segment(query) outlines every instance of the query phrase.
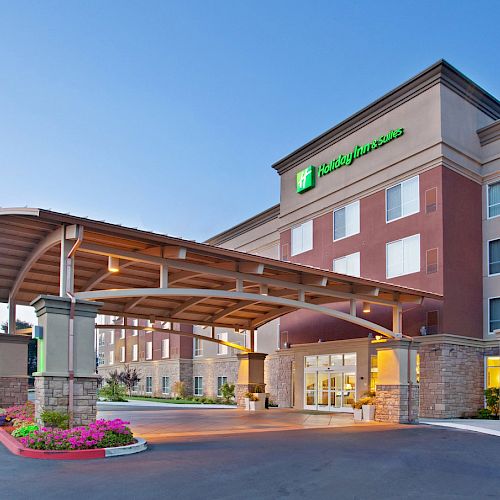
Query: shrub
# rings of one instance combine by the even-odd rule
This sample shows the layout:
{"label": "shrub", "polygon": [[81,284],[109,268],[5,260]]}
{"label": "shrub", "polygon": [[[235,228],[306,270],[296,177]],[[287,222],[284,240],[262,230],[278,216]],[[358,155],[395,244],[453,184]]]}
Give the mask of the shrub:
{"label": "shrub", "polygon": [[19,438],[28,436],[35,431],[39,430],[39,429],[38,425],[34,424],[30,424],[32,425],[25,425],[21,427],[16,428],[12,433],[12,437]]}
{"label": "shrub", "polygon": [[500,387],[493,387],[487,389],[484,391],[487,409],[489,410],[492,418],[498,418],[500,411]]}
{"label": "shrub", "polygon": [[124,387],[118,383],[108,380],[107,384],[99,390],[99,395],[108,401],[117,402],[121,402],[126,401],[126,391]]}
{"label": "shrub", "polygon": [[21,426],[34,423],[34,412],[35,410],[33,402],[26,402],[25,404],[12,406],[5,409],[6,421],[11,423],[15,427],[21,427]]}
{"label": "shrub", "polygon": [[224,383],[221,387],[221,391],[222,397],[225,403],[227,404],[231,403],[235,396],[235,385],[233,384]]}
{"label": "shrub", "polygon": [[249,401],[257,401],[259,400],[257,396],[255,396],[255,394],[250,392],[246,392],[243,397],[249,399]]}
{"label": "shrub", "polygon": [[54,411],[45,410],[41,413],[40,417],[43,423],[47,427],[62,429],[67,429],[69,425],[69,415]]}
{"label": "shrub", "polygon": [[184,399],[186,396],[186,390],[185,383],[181,381],[175,381],[173,385],[172,390],[175,395],[176,395],[176,399]]}
{"label": "shrub", "polygon": [[43,428],[34,431],[27,436],[20,439],[24,446],[32,449],[47,450],[80,450],[128,445],[134,442],[133,434],[128,426],[129,422],[125,422],[119,419],[109,421],[101,419],[87,426],[75,427],[68,430],[62,430]]}
{"label": "shrub", "polygon": [[131,368],[127,365],[125,365],[125,370],[118,375],[119,381],[125,385],[127,389],[129,397],[130,396],[134,387],[141,379],[136,369],[137,368]]}
{"label": "shrub", "polygon": [[478,410],[478,418],[483,419],[490,419],[492,415],[490,410],[487,408],[482,408]]}

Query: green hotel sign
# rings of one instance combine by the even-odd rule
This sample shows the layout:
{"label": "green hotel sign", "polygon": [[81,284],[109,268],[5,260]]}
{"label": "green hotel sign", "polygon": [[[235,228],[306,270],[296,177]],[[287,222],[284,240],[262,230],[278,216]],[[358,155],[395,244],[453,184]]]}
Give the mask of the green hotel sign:
{"label": "green hotel sign", "polygon": [[324,163],[317,167],[312,165],[300,171],[296,175],[296,192],[302,194],[315,186],[316,170],[317,168],[317,177],[320,178],[345,165],[349,166],[353,163],[355,159],[359,158],[372,151],[381,147],[385,144],[403,135],[404,129],[400,128],[391,131],[369,142],[362,146],[356,145],[352,151],[345,154],[341,154],[336,158],[327,163]]}

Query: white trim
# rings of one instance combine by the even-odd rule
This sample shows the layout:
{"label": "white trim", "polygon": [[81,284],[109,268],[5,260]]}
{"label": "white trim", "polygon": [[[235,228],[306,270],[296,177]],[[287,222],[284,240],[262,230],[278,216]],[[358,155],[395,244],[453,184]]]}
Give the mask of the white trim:
{"label": "white trim", "polygon": [[496,180],[487,184],[486,185],[486,212],[487,220],[496,219],[494,218],[500,217],[500,214],[490,217],[489,214],[489,187],[492,185],[496,184],[500,184],[500,180]]}
{"label": "white trim", "polygon": [[[404,179],[397,183],[393,185],[389,186],[385,188],[385,220],[386,224],[396,221],[415,214],[420,212],[420,190],[419,173],[418,175]],[[413,178],[417,178],[418,190],[418,198],[417,196],[418,204],[418,210],[415,211],[387,221],[388,210],[387,212],[387,191],[399,185],[402,185],[403,183],[413,179]]]}
{"label": "white trim", "polygon": [[487,263],[486,261],[487,267],[488,277],[500,276],[500,272],[492,274],[490,274],[490,255],[489,246],[490,242],[495,241],[500,241],[500,237],[488,240],[487,241],[486,249],[487,251]]}

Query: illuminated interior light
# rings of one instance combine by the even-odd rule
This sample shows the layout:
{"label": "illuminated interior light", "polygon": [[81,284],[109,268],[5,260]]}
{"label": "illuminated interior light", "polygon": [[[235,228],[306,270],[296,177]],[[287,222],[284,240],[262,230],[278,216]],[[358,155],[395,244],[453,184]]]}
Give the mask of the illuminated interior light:
{"label": "illuminated interior light", "polygon": [[119,272],[119,260],[117,257],[109,256],[108,259],[108,271],[114,273]]}
{"label": "illuminated interior light", "polygon": [[363,302],[363,310],[362,308],[363,313],[370,313],[371,309],[371,304],[367,302]]}

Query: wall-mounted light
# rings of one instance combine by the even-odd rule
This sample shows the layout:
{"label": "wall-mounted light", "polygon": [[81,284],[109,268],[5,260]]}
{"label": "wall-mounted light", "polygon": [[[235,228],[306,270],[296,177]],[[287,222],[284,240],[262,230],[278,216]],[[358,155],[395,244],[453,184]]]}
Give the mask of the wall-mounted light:
{"label": "wall-mounted light", "polygon": [[371,304],[367,302],[363,302],[363,307],[362,309],[363,313],[370,313],[371,309]]}
{"label": "wall-mounted light", "polygon": [[382,335],[377,334],[376,336],[375,334],[375,338],[376,340],[380,340],[382,339]]}
{"label": "wall-mounted light", "polygon": [[117,257],[109,256],[108,259],[108,271],[114,273],[119,272],[119,260]]}

